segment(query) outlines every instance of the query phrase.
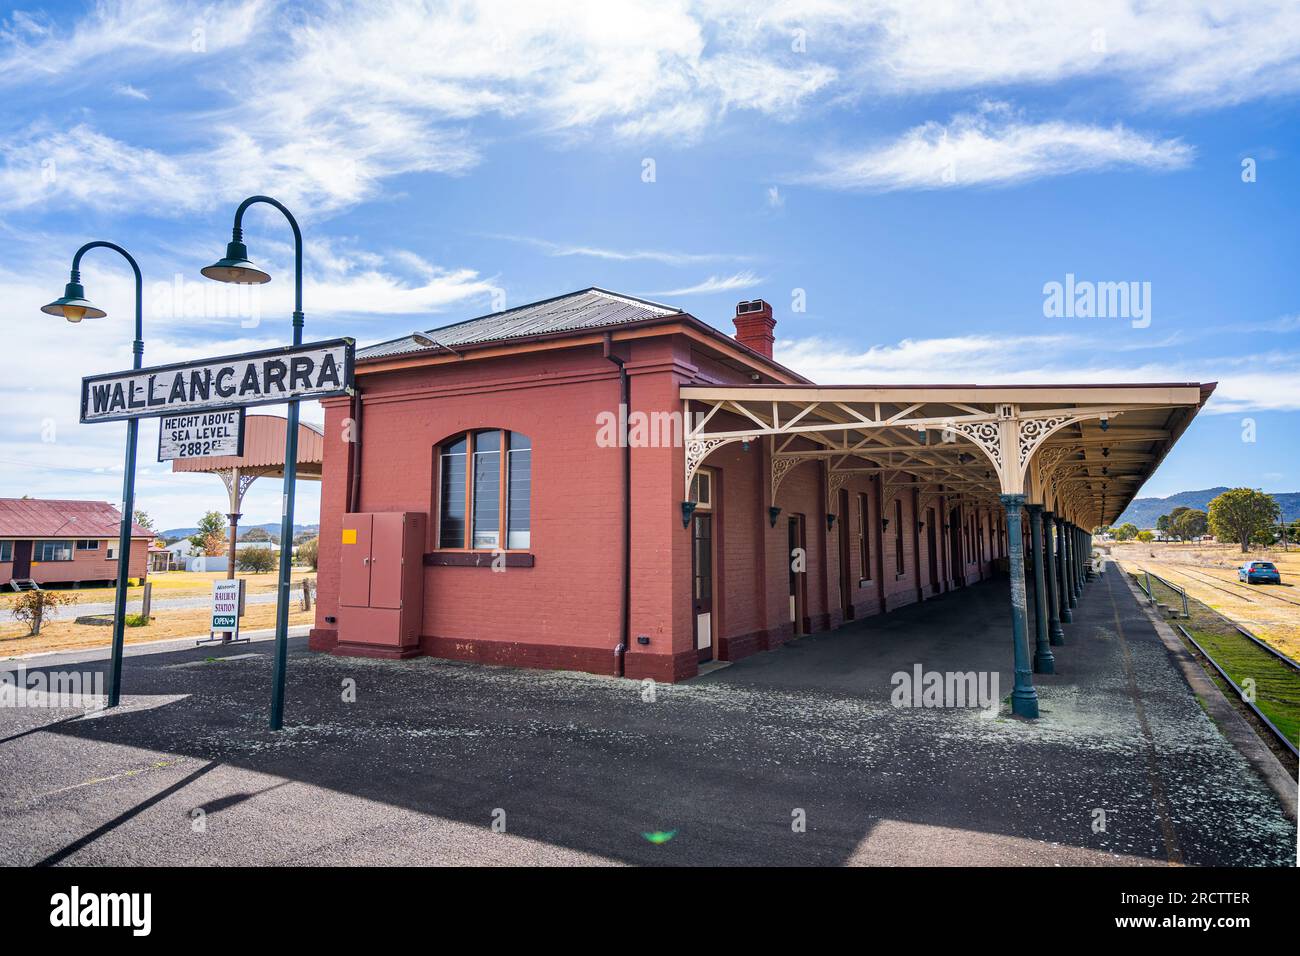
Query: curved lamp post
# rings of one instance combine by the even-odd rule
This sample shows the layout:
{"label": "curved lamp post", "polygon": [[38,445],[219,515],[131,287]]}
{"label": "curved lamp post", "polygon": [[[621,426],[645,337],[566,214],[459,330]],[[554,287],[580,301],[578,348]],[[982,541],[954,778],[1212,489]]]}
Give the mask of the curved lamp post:
{"label": "curved lamp post", "polygon": [[[111,657],[108,684],[108,707],[116,707],[120,699],[121,661],[122,657],[133,518],[138,419],[132,418],[127,421],[127,443],[125,456],[122,523],[120,529]],[[142,321],[142,276],[138,263],[126,250],[116,244],[104,241],[95,241],[84,244],[73,257],[70,278],[63,296],[41,308],[43,313],[63,317],[72,323],[106,317],[107,313],[87,300],[81,284],[79,266],[84,253],[95,248],[107,248],[119,253],[130,265],[135,275],[135,336],[133,344],[133,369],[141,369],[143,352]]]}
{"label": "curved lamp post", "polygon": [[[270,729],[278,730],[282,728],[287,657],[287,637],[299,414],[299,402],[293,399],[288,405],[278,593]],[[270,204],[283,214],[291,226],[295,242],[295,309],[293,313],[293,346],[301,345],[304,320],[302,308],[302,269],[303,247],[301,231],[295,218],[283,204],[271,197],[256,195],[244,200],[236,209],[231,240],[227,247],[226,256],[200,271],[204,276],[219,281],[233,283],[263,284],[271,280],[270,274],[256,267],[249,259],[242,233],[242,219],[247,208],[258,203]]]}

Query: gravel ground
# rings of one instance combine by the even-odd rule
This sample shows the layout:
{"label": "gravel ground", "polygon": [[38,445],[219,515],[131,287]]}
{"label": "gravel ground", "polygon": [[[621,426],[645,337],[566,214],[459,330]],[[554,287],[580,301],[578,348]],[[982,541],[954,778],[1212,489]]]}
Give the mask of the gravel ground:
{"label": "gravel ground", "polygon": [[423,658],[391,663],[308,653],[301,637],[291,642],[285,731],[266,730],[271,665],[270,644],[138,654],[125,661],[125,706],[83,719],[76,710],[0,707],[0,862],[8,864],[871,864],[1294,865],[1296,831],[1272,793],[1206,716],[1116,571],[1089,585],[1057,658],[1057,674],[1037,678],[1043,716],[1036,722],[960,709],[898,709],[890,705],[891,675],[912,670],[995,671],[1003,698],[1011,689],[1007,584],[995,581],[800,641],[673,686],[566,673],[514,670]]}

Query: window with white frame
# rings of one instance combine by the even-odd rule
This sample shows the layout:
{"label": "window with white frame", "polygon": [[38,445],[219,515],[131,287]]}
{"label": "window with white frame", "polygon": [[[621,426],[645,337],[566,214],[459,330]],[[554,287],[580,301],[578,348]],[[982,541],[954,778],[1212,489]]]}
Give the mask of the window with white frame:
{"label": "window with white frame", "polygon": [[14,542],[11,540],[0,540],[0,563],[5,563],[12,562],[13,558],[13,546]]}
{"label": "window with white frame", "polygon": [[713,476],[711,470],[704,468],[699,468],[693,478],[689,499],[695,503],[697,510],[707,511],[712,509]]}
{"label": "window with white frame", "polygon": [[100,541],[97,539],[84,539],[76,541],[76,551],[95,551],[100,549]]}
{"label": "window with white frame", "polygon": [[531,544],[531,441],[521,433],[494,429],[466,432],[447,439],[438,448],[438,506],[437,545],[444,550],[527,550]]}
{"label": "window with white frame", "polygon": [[45,540],[36,542],[35,547],[34,560],[40,562],[73,561],[73,542],[69,540]]}

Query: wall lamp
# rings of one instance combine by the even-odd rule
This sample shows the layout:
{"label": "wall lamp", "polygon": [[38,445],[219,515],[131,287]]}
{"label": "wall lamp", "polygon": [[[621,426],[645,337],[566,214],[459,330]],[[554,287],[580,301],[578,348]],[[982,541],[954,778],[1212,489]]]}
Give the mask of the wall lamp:
{"label": "wall lamp", "polygon": [[769,521],[772,528],[776,527],[777,522],[782,510],[780,507],[772,506],[768,510]]}
{"label": "wall lamp", "polygon": [[887,530],[889,523],[889,518],[881,518],[882,531]]}
{"label": "wall lamp", "polygon": [[681,503],[681,507],[682,523],[684,528],[689,527],[693,514],[696,509],[697,502],[687,500]]}
{"label": "wall lamp", "polygon": [[826,523],[828,531],[832,530],[836,519],[836,515],[832,513],[827,513],[826,518]]}

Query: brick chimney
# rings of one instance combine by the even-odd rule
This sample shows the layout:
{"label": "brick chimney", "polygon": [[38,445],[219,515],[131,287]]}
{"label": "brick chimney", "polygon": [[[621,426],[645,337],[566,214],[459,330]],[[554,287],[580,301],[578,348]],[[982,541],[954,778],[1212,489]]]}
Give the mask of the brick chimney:
{"label": "brick chimney", "polygon": [[736,330],[735,337],[738,342],[771,359],[774,340],[775,321],[773,317],[771,305],[760,299],[738,302],[734,320]]}

